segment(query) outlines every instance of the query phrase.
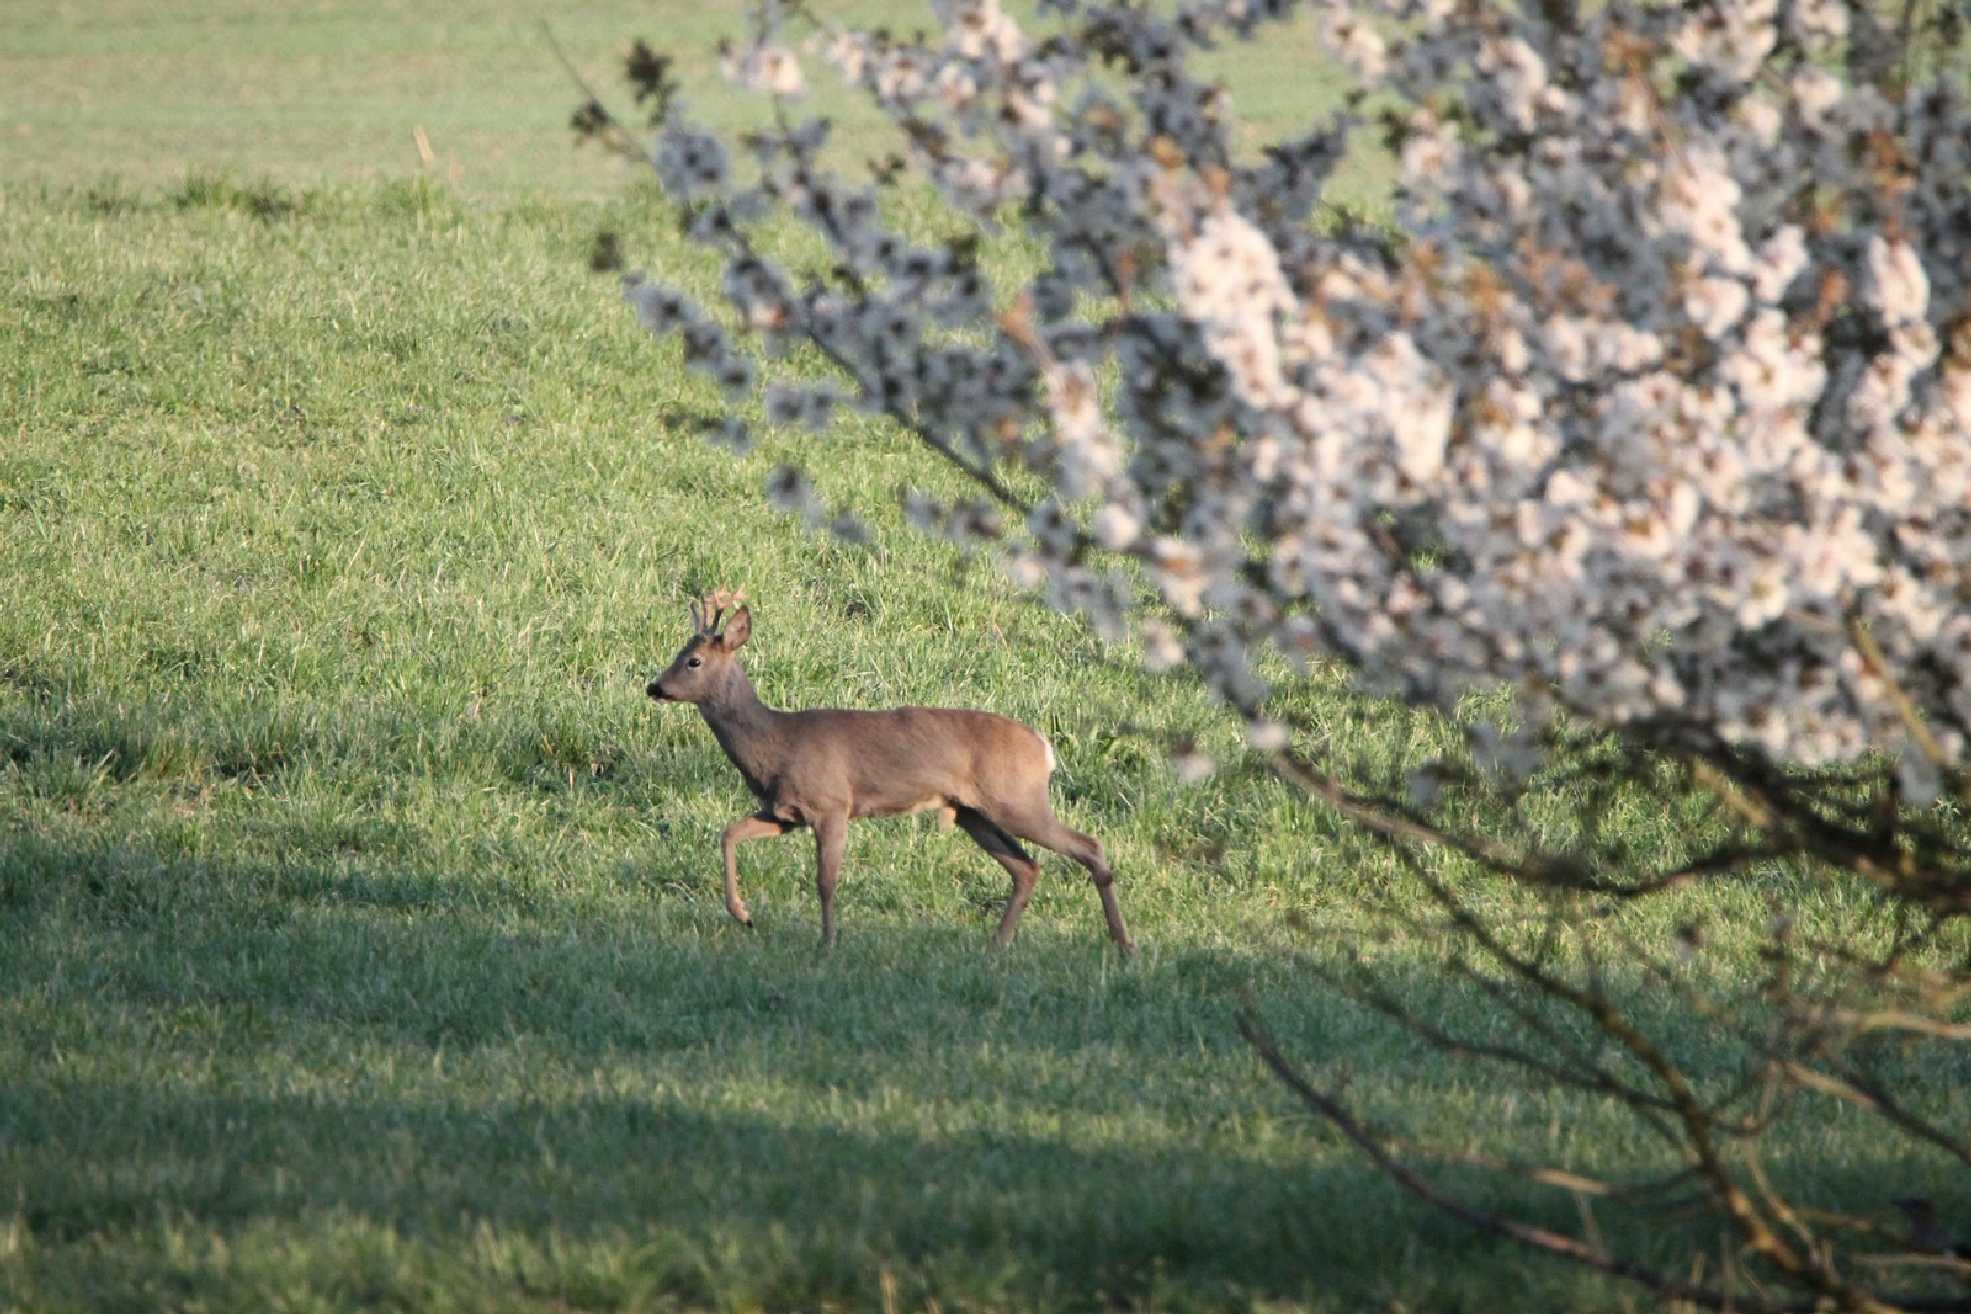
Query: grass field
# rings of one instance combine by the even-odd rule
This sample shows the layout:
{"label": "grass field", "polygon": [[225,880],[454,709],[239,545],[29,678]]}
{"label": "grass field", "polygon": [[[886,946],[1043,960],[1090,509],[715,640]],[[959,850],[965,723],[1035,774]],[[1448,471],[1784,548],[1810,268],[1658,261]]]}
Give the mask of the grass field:
{"label": "grass field", "polygon": [[[738,462],[702,446],[677,420],[716,401],[639,332],[583,256],[599,227],[622,231],[633,256],[702,286],[705,270],[666,246],[662,205],[565,143],[567,92],[518,5],[412,22],[393,6],[71,7],[11,26],[0,212],[0,880],[0,1309],[1510,1309],[1626,1299],[1414,1209],[1267,1080],[1230,1025],[1243,1001],[1378,1118],[1423,1135],[1608,1169],[1637,1160],[1626,1125],[1592,1102],[1530,1094],[1444,1059],[1316,988],[1304,968],[1366,938],[1393,874],[1374,848],[1247,770],[1180,788],[1141,734],[1190,734],[1232,757],[1237,734],[1193,687],[1146,677],[1072,622],[1029,605],[991,568],[903,530],[894,493],[941,477],[894,432],[852,423],[805,458],[878,532],[868,551],[807,538],[760,502],[773,444]],[[1054,860],[1010,953],[983,952],[1005,881],[984,855],[917,818],[852,832],[838,951],[816,951],[810,844],[799,836],[745,850],[756,934],[731,924],[717,896],[717,832],[747,801],[699,718],[641,695],[686,633],[685,600],[723,582],[756,598],[750,669],[770,703],[982,705],[1041,725],[1059,749],[1061,812],[1108,844],[1142,958],[1118,962],[1085,879]],[[1900,1189],[1950,1198],[1951,1184],[1837,1110],[1804,1110],[1771,1173],[1869,1209]],[[1629,918],[1643,937],[1700,916],[1718,929],[1703,971],[1750,980],[1765,891],[1670,901]],[[1332,741],[1371,756],[1423,755],[1442,730],[1304,689]],[[1443,984],[1430,947],[1398,939],[1376,949],[1390,982],[1453,1023],[1485,1029],[1486,1003]],[[555,21],[572,54],[600,72],[623,37],[710,10],[618,5]],[[1640,990],[1634,1004],[1704,1073],[1733,1061],[1707,1027],[1658,1015]],[[1642,845],[1671,843],[1674,819],[1641,798],[1624,819]],[[1863,897],[1833,888],[1799,900],[1804,918],[1854,919]],[[1648,1248],[1675,1245],[1675,1219],[1604,1219]],[[1262,107],[1293,64],[1277,46],[1251,76]],[[1964,1074],[1925,1073],[1940,1102],[1963,1113]],[[442,161],[426,171],[408,142],[422,122]],[[1571,1228],[1569,1201],[1513,1200]]]}
{"label": "grass field", "polygon": [[[0,163],[9,177],[117,178],[145,185],[174,185],[191,169],[295,185],[396,180],[426,172],[466,197],[501,198],[543,192],[561,199],[606,200],[620,191],[626,170],[568,150],[570,113],[581,99],[542,33],[543,23],[597,90],[615,91],[621,51],[638,35],[680,55],[678,75],[693,113],[723,129],[744,122],[750,102],[730,95],[718,76],[713,43],[742,33],[745,5],[659,0],[600,0],[552,9],[505,0],[456,0],[442,5],[406,6],[383,0],[276,0],[256,5],[240,0],[103,0],[85,5],[11,6],[0,56]],[[1242,115],[1268,136],[1299,124],[1335,95],[1311,31],[1298,30],[1215,57]],[[839,19],[912,30],[930,23],[928,5],[906,0],[830,0],[824,10]],[[811,110],[839,117],[847,141],[869,140],[881,120],[817,75]],[[416,143],[421,129],[432,155],[427,164]]]}

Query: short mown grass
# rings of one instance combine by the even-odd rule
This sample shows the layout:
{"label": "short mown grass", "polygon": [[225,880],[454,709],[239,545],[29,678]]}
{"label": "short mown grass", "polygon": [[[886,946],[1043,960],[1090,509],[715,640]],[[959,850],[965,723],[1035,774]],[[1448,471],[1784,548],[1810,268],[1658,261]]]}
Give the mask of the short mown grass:
{"label": "short mown grass", "polygon": [[[1433,1052],[1316,986],[1306,969],[1368,944],[1388,986],[1467,1031],[1504,1024],[1438,971],[1438,946],[1376,932],[1375,904],[1408,897],[1386,854],[1239,761],[1237,729],[1190,683],[1138,674],[1130,656],[1021,597],[993,565],[903,529],[900,488],[958,489],[903,436],[870,421],[733,460],[689,432],[719,399],[636,328],[585,258],[596,231],[620,231],[633,258],[706,293],[715,273],[666,241],[673,217],[646,191],[575,201],[411,177],[298,184],[264,173],[189,171],[171,179],[48,165],[0,193],[0,892],[0,1309],[1529,1309],[1622,1297],[1417,1210],[1265,1078],[1232,1026],[1244,1006],[1382,1122],[1437,1141],[1614,1171],[1642,1160],[1633,1127],[1599,1104],[1527,1092]],[[749,845],[742,860],[759,931],[734,926],[718,901],[717,832],[748,800],[695,713],[650,705],[641,688],[686,635],[685,601],[720,583],[747,587],[757,616],[748,665],[773,704],[986,706],[1042,726],[1059,750],[1058,807],[1109,847],[1142,958],[1116,959],[1085,878],[1055,859],[1009,953],[985,952],[1005,878],[962,838],[916,817],[852,831],[836,951],[819,953],[807,838]],[[1950,1198],[1940,1173],[1839,1109],[1803,1110],[1766,1169],[1862,1211],[1903,1190]],[[1684,897],[1626,915],[1626,932],[1656,938],[1697,917],[1715,932],[1691,971],[1750,982],[1768,887]],[[1315,683],[1294,693],[1329,747],[1380,762],[1428,758],[1451,732]],[[866,550],[807,535],[761,502],[766,471],[793,454],[876,531]],[[1636,988],[1632,1006],[1703,1075],[1736,1061],[1724,1038]],[[1193,736],[1233,765],[1195,789],[1172,781],[1156,741]],[[1645,851],[1680,843],[1675,813],[1632,797],[1622,819]],[[1800,915],[1868,932],[1865,895],[1818,886]],[[1472,1181],[1476,1198],[1576,1227],[1574,1205]],[[1676,1217],[1602,1220],[1654,1254],[1682,1246]],[[1912,1086],[1961,1117],[1965,1074],[1918,1071]]]}

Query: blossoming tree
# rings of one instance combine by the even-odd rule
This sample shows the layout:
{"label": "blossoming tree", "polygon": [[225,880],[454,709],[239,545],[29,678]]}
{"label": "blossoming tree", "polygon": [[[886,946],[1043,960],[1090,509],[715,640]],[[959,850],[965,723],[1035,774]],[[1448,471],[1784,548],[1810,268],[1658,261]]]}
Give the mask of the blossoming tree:
{"label": "blossoming tree", "polygon": [[[1960,1285],[1933,1289],[1882,1254],[1958,1263],[1927,1199],[1908,1199],[1900,1236],[1788,1197],[1739,1152],[1789,1099],[1844,1100],[1924,1149],[1971,1168],[1971,1140],[1880,1079],[1864,1035],[1950,1052],[1971,1037],[1955,1010],[1971,988],[1959,921],[1971,907],[1964,765],[1971,735],[1971,113],[1953,8],[1914,0],[1890,12],[1837,0],[1533,0],[1193,0],[1168,8],[1051,0],[1029,34],[991,0],[945,0],[941,33],[909,40],[831,28],[792,6],[768,6],[724,63],[765,105],[747,165],[669,102],[663,64],[640,49],[631,76],[666,108],[651,160],[692,235],[726,262],[722,309],[633,275],[625,285],[636,314],[737,399],[762,390],[752,345],[818,347],[833,377],[763,389],[769,422],[823,429],[843,406],[890,417],[977,487],[969,502],[909,501],[919,527],[998,544],[1019,577],[1110,635],[1135,634],[1151,667],[1191,669],[1245,719],[1252,749],[1284,777],[1385,840],[1427,891],[1433,924],[1524,1026],[1505,1044],[1440,1034],[1361,974],[1337,982],[1446,1047],[1624,1105],[1737,1240],[1743,1269],[1707,1280],[1461,1202],[1282,1054],[1253,1019],[1248,1034],[1285,1081],[1411,1190],[1485,1228],[1703,1306],[1971,1307]],[[1556,935],[1585,943],[1600,904],[1785,865],[1869,884],[1899,929],[1882,952],[1799,942],[1783,914],[1768,928],[1775,980],[1749,1012],[1720,1000],[1688,966],[1700,937],[1624,945],[1631,967],[1744,1032],[1740,1079],[1702,1082],[1624,1008],[1590,955],[1538,953],[1465,900],[1443,853],[1541,893]],[[1511,691],[1510,729],[1475,728],[1467,754],[1364,782],[1311,755],[1255,664],[1271,648],[1295,665],[1341,664],[1367,694],[1446,711],[1475,690]],[[981,234],[1016,225],[1046,250],[1045,269],[1024,288],[989,286],[968,242],[916,245],[887,224],[877,188],[824,167],[825,123],[800,117],[799,94],[825,64],[899,127],[910,167]],[[1710,799],[1686,853],[1647,869],[1587,824],[1556,846],[1530,828],[1459,829],[1460,799],[1537,791],[1561,735],[1588,736],[1596,774]],[[1303,136],[1248,150],[1225,92],[1189,71],[1195,50],[1254,32],[1307,13],[1359,88]],[[1379,131],[1400,165],[1388,227],[1328,222],[1322,188],[1363,129]],[[753,228],[770,214],[796,215],[828,244],[821,267],[784,269],[760,255]],[[769,493],[816,524],[859,535],[798,468],[782,467]],[[1030,505],[1006,469],[1038,471],[1052,495]],[[1593,1028],[1593,1046],[1546,1020],[1551,1005]],[[577,122],[629,139],[592,101]],[[711,436],[744,447],[744,424],[729,418]]]}

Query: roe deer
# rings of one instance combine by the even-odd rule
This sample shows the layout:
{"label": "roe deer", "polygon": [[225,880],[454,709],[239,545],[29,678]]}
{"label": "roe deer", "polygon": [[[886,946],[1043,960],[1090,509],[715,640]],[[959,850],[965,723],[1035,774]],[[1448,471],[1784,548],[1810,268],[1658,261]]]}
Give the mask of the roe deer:
{"label": "roe deer", "polygon": [[1115,894],[1112,875],[1099,842],[1060,823],[1049,805],[1048,782],[1055,765],[1052,748],[1038,732],[1013,719],[981,711],[908,707],[882,711],[826,710],[778,711],[762,704],[735,656],[750,636],[751,612],[740,606],[721,631],[720,621],[743,596],[722,589],[690,608],[695,632],[665,672],[646,687],[650,698],[694,703],[762,807],[725,827],[722,840],[726,908],[741,924],[753,924],[739,890],[736,849],[741,842],[806,826],[815,830],[822,943],[835,942],[834,900],[849,820],[938,809],[1007,870],[1014,885],[992,944],[1008,945],[1035,886],[1039,865],[1018,843],[1019,838],[1073,858],[1090,872],[1112,936],[1123,953],[1134,953]]}

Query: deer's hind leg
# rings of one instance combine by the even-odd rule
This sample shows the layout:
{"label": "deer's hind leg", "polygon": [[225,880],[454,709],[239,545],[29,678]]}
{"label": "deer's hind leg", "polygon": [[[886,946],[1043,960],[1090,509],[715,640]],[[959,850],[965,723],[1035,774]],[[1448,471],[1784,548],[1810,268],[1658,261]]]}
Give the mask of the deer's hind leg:
{"label": "deer's hind leg", "polygon": [[1035,888],[1039,867],[1037,862],[1019,846],[1015,840],[983,813],[968,807],[956,808],[954,820],[978,845],[999,862],[1012,878],[1013,890],[992,940],[993,948],[1005,948],[1015,936],[1018,922]]}
{"label": "deer's hind leg", "polygon": [[820,901],[822,943],[824,947],[832,947],[836,940],[834,901],[839,879],[849,817],[845,811],[840,813],[827,813],[811,819],[817,842],[817,893]]}
{"label": "deer's hind leg", "polygon": [[1036,800],[1027,800],[993,811],[990,819],[1011,835],[1074,859],[1088,871],[1101,901],[1109,931],[1119,950],[1126,955],[1134,954],[1136,947],[1128,932],[1113,888],[1114,878],[1101,845],[1092,837],[1060,823],[1044,796]]}

